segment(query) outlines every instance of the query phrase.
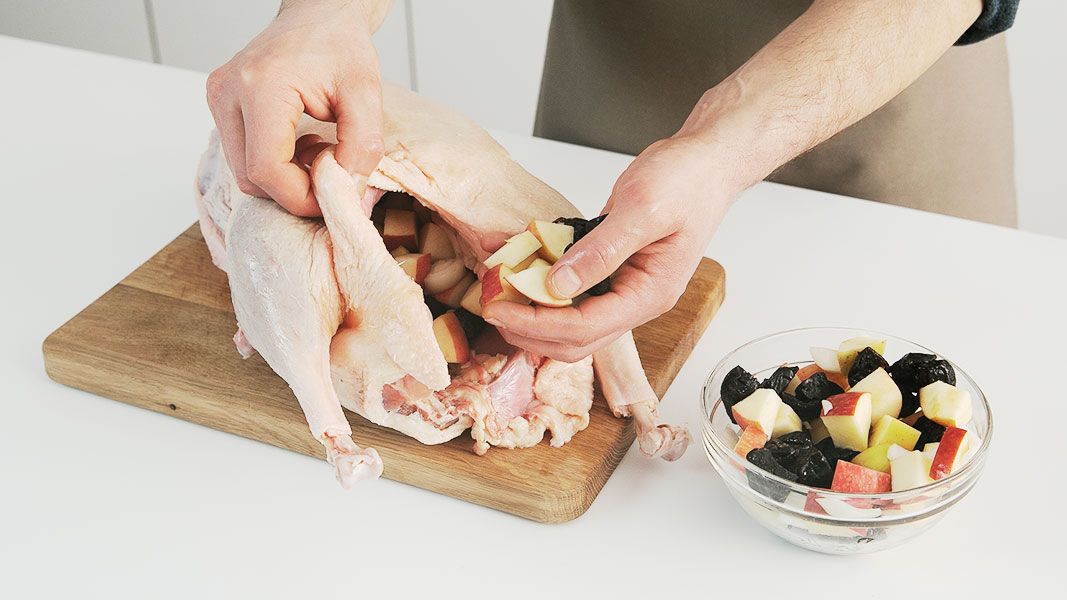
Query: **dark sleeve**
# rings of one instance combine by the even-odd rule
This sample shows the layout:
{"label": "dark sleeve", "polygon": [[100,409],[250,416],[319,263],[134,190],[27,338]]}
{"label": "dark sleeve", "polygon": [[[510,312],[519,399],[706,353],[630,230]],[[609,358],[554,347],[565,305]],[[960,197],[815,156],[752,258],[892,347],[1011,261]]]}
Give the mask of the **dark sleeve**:
{"label": "dark sleeve", "polygon": [[957,40],[956,45],[964,45],[979,42],[1009,29],[1013,24],[1020,0],[983,0],[983,10],[974,24]]}

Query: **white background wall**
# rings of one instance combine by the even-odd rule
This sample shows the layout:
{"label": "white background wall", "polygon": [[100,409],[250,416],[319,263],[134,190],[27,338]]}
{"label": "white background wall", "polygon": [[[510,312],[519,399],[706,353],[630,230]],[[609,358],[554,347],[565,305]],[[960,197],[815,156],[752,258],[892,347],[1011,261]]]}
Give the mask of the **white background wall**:
{"label": "white background wall", "polygon": [[[532,130],[552,0],[501,1],[497,0],[395,0],[393,12],[375,39],[385,77],[452,106],[487,127],[527,133]],[[280,0],[0,0],[0,34],[14,35],[207,72],[232,56],[275,15]],[[1012,71],[1011,80],[1015,110],[1017,164],[1016,169],[1021,229],[1067,237],[1067,196],[1061,174],[1067,164],[1067,46],[1062,41],[1062,27],[1067,21],[1067,3],[1060,0],[1030,0],[1021,8],[1015,27],[1007,34]]]}

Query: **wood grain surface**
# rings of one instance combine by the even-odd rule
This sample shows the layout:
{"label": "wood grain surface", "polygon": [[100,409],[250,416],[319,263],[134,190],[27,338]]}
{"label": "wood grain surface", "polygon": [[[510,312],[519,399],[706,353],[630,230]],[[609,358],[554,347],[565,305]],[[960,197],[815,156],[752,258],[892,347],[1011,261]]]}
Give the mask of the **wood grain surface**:
{"label": "wood grain surface", "polygon": [[[46,371],[55,382],[325,460],[325,450],[311,435],[291,390],[258,355],[242,361],[231,342],[236,326],[225,274],[213,266],[199,229],[193,226],[46,339],[43,348]],[[472,452],[473,442],[467,433],[447,443],[429,447],[392,430],[375,425],[352,413],[347,413],[356,443],[377,448],[385,465],[385,477],[534,520],[554,523],[572,520],[586,511],[635,438],[631,421],[613,418],[597,389],[589,427],[562,448],[551,448],[546,441],[533,448],[515,450],[493,449],[480,458]],[[634,331],[646,373],[658,396],[664,394],[724,298],[724,271],[718,263],[704,258],[676,308]]]}

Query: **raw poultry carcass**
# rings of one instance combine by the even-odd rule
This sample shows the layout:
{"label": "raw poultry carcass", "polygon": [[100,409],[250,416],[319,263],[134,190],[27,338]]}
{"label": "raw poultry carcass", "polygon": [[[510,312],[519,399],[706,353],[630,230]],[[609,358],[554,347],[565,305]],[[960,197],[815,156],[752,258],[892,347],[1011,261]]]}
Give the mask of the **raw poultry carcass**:
{"label": "raw poultry carcass", "polygon": [[[533,221],[581,215],[557,192],[521,168],[484,130],[451,110],[401,88],[384,85],[385,156],[369,179],[349,175],[336,161],[331,147],[321,152],[310,167],[313,189],[324,219],[296,218],[271,201],[240,193],[214,133],[198,171],[197,198],[201,227],[215,264],[227,272],[239,328],[233,340],[244,357],[256,352],[292,387],[314,436],[323,444],[343,486],[382,474],[382,463],[376,451],[355,445],[343,407],[430,445],[450,440],[469,429],[478,455],[492,447],[519,448],[537,444],[550,432],[552,446],[560,446],[588,425],[593,396],[594,366],[609,405],[617,416],[634,416],[643,453],[673,461],[687,448],[689,432],[658,422],[658,401],[646,379],[630,333],[591,357],[573,364],[547,359],[507,345],[496,330],[477,319],[470,334],[469,353],[447,359],[429,303],[440,309],[396,259],[409,249],[392,242],[379,205],[404,203],[446,235],[453,258],[433,262],[433,266],[486,275],[484,239],[502,239],[521,232]],[[316,133],[329,142],[335,140],[333,126],[304,118],[297,135]]]}

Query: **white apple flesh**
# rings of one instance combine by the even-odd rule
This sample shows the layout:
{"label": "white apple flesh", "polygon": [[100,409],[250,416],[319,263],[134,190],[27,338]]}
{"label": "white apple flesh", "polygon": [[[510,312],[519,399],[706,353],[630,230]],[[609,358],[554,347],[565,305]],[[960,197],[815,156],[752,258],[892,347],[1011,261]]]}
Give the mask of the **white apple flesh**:
{"label": "white apple flesh", "polygon": [[760,388],[737,403],[732,408],[732,413],[737,424],[743,429],[747,429],[755,426],[768,435],[773,431],[775,421],[782,403],[780,398],[774,390]]}
{"label": "white apple flesh", "polygon": [[866,449],[868,444],[868,436],[871,424],[871,395],[867,393],[857,393],[848,392],[830,397],[823,401],[823,409],[820,417],[822,421],[833,440],[835,447],[846,448],[860,452]]}

